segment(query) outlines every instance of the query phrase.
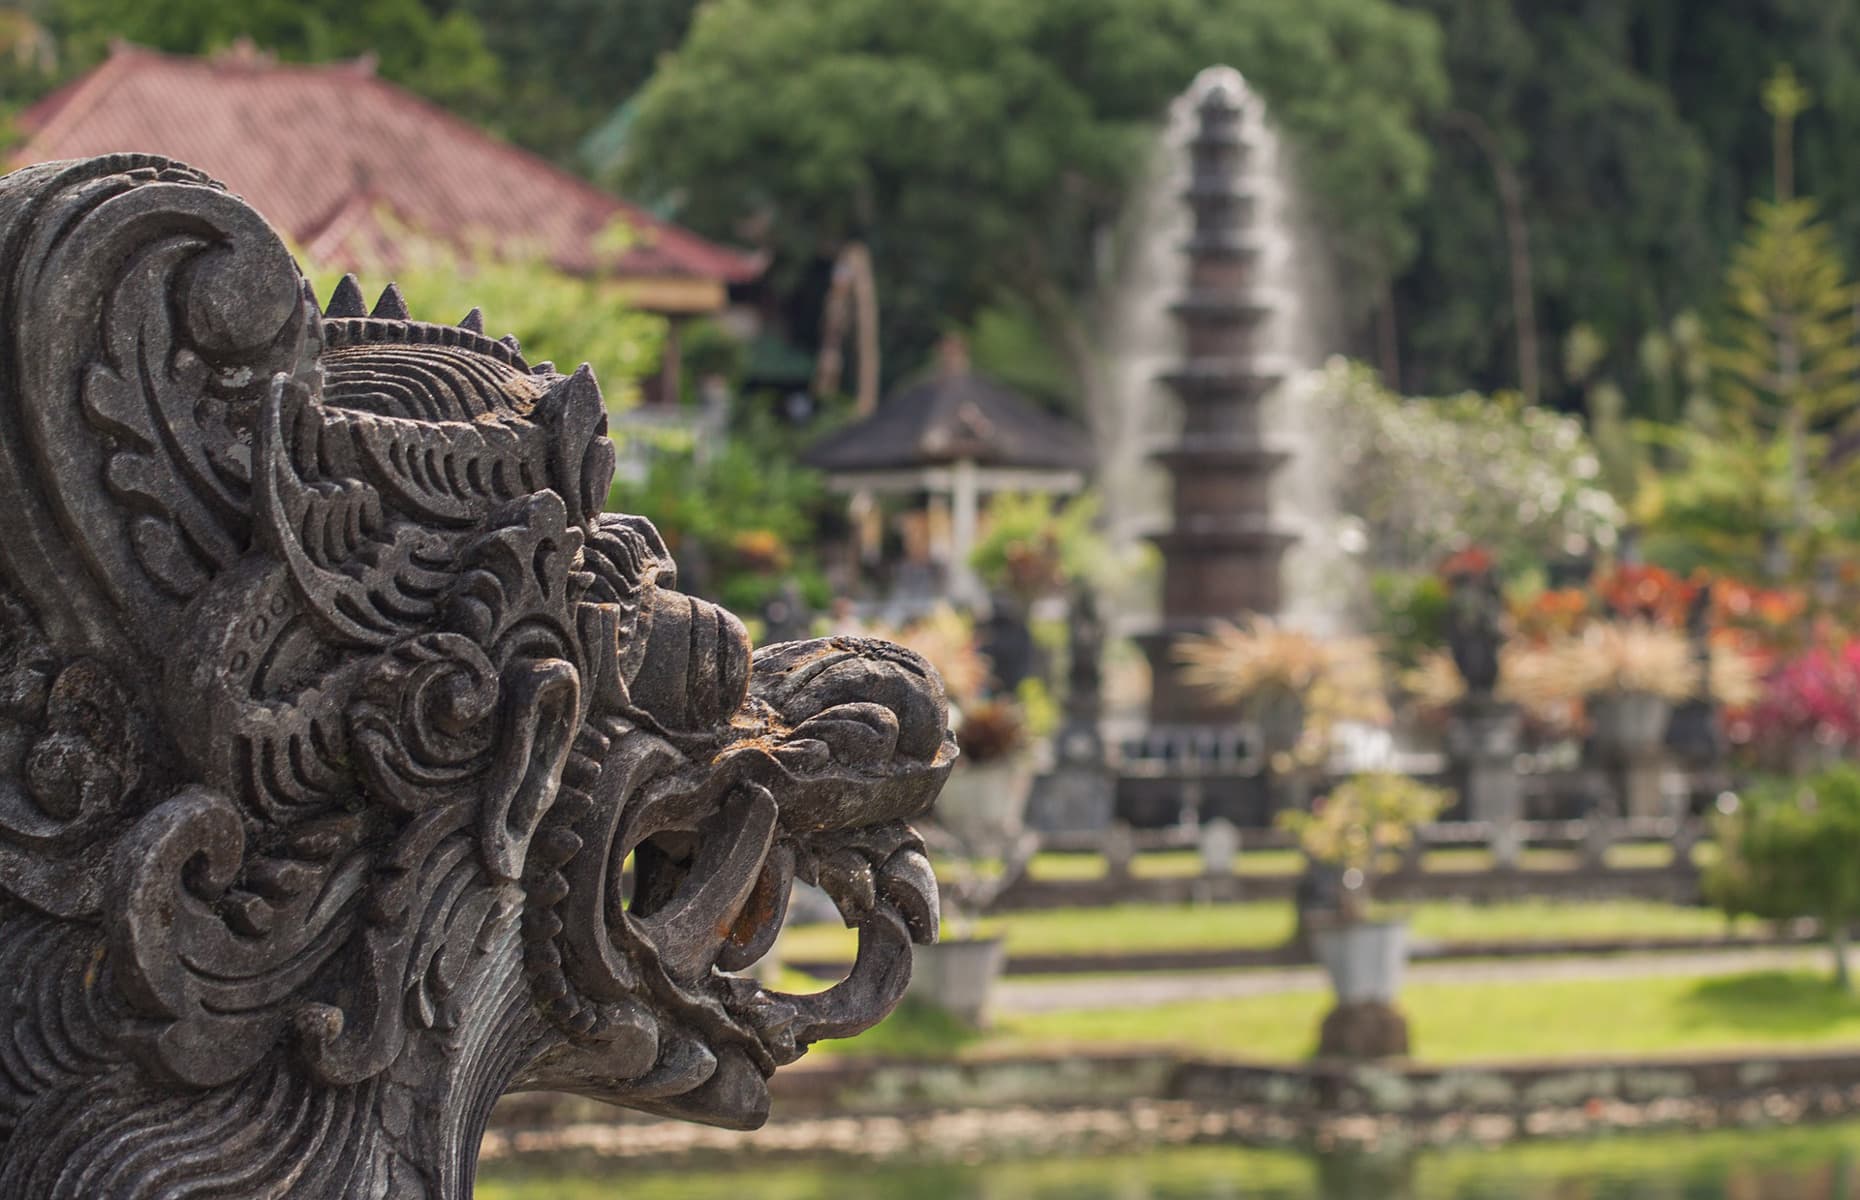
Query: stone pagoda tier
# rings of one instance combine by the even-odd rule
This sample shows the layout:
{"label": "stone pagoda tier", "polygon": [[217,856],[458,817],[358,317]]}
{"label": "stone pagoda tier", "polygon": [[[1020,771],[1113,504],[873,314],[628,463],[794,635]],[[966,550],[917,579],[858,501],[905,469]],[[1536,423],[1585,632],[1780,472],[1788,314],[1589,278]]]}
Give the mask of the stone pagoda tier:
{"label": "stone pagoda tier", "polygon": [[1255,614],[1274,615],[1281,607],[1281,559],[1296,537],[1271,523],[1271,480],[1287,456],[1267,446],[1262,425],[1262,402],[1279,378],[1260,369],[1258,340],[1270,313],[1254,296],[1258,246],[1248,235],[1254,204],[1241,179],[1248,149],[1243,128],[1246,98],[1237,74],[1209,72],[1198,90],[1195,130],[1188,143],[1192,174],[1183,198],[1193,212],[1193,234],[1184,248],[1188,261],[1186,293],[1172,309],[1183,333],[1184,362],[1162,378],[1181,401],[1183,419],[1179,437],[1155,455],[1172,480],[1172,519],[1168,530],[1152,536],[1163,560],[1162,627],[1139,638],[1152,666],[1151,727],[1233,725],[1237,714],[1181,682],[1173,646],[1182,635],[1206,632],[1215,622]]}

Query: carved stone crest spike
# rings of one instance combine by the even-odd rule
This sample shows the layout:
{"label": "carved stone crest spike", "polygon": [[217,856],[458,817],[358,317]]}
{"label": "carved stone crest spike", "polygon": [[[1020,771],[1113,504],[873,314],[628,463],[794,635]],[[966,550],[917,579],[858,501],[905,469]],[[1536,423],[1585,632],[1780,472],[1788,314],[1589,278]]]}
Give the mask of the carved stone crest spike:
{"label": "carved stone crest spike", "polygon": [[390,283],[383,291],[369,315],[375,318],[390,320],[405,321],[411,319],[407,303],[397,284]]}
{"label": "carved stone crest spike", "polygon": [[[457,1200],[470,1194],[480,1134],[499,1095],[544,1087],[732,1128],[755,1127],[768,1113],[768,1076],[818,1041],[864,1030],[893,1008],[908,981],[911,943],[936,937],[936,885],[911,821],[927,812],[955,756],[940,680],[916,654],[882,642],[845,637],[753,649],[736,617],[679,590],[667,547],[646,518],[603,512],[615,458],[599,387],[587,367],[564,376],[485,336],[476,311],[458,325],[415,322],[393,286],[369,312],[352,277],[319,309],[297,266],[261,217],[201,173],[162,157],[125,154],[28,168],[0,180],[0,668],[0,980],[12,1017],[0,1030],[0,1200],[214,1196]],[[849,978],[818,996],[785,996],[742,975],[772,944],[795,878],[826,886],[861,941]]]}
{"label": "carved stone crest spike", "polygon": [[343,277],[336,286],[326,307],[326,315],[330,317],[360,317],[366,314],[366,302],[358,280],[351,274]]}

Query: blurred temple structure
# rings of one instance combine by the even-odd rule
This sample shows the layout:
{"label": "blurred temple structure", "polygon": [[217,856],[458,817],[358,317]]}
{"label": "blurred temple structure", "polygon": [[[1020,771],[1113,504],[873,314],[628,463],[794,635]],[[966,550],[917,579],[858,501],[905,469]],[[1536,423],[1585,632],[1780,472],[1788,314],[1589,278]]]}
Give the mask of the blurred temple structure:
{"label": "blurred temple structure", "polygon": [[904,545],[892,579],[895,602],[926,607],[940,595],[978,609],[990,599],[968,564],[978,539],[982,504],[987,497],[1002,492],[1068,495],[1082,490],[1092,465],[1091,445],[1083,431],[990,377],[973,371],[965,342],[953,334],[941,344],[934,373],[887,396],[870,416],[826,435],[807,449],[803,461],[827,474],[829,486],[852,497],[854,531],[861,559],[868,567],[882,560],[889,529],[880,497],[903,499],[905,507],[890,520]]}
{"label": "blurred temple structure", "polygon": [[375,274],[403,264],[411,246],[436,244],[463,256],[485,253],[544,260],[559,271],[621,285],[636,308],[670,318],[661,377],[643,384],[645,397],[675,400],[680,392],[679,326],[683,319],[723,312],[732,292],[760,277],[762,258],[712,242],[610,194],[376,76],[372,58],[329,64],[281,63],[243,40],[221,54],[203,58],[170,55],[118,42],[106,61],[24,111],[15,122],[25,141],[9,157],[6,168],[131,150],[160,153],[197,165],[266,215],[303,258],[324,267]]}

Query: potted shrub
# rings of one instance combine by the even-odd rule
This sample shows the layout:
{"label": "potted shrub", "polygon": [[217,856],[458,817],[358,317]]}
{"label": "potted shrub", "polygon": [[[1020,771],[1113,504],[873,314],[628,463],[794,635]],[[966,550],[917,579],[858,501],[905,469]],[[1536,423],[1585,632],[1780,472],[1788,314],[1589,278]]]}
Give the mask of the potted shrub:
{"label": "potted shrub", "polygon": [[1028,718],[1018,701],[996,697],[969,704],[955,724],[961,754],[923,832],[938,862],[944,936],[934,945],[915,947],[911,996],[975,1026],[986,1024],[989,998],[1005,963],[1005,945],[1000,937],[979,935],[975,923],[997,897],[1022,876],[1039,842],[1026,828],[1025,819],[1034,773]]}
{"label": "potted shrub", "polygon": [[1368,1005],[1388,1008],[1397,993],[1406,959],[1406,919],[1373,909],[1374,883],[1386,860],[1410,846],[1419,826],[1433,820],[1450,800],[1446,793],[1399,774],[1378,772],[1355,775],[1312,804],[1311,810],[1281,813],[1276,824],[1294,836],[1308,858],[1337,872],[1341,884],[1333,911],[1309,921],[1312,950],[1330,977],[1339,1008]]}
{"label": "potted shrub", "polygon": [[1551,639],[1521,655],[1511,687],[1532,702],[1546,705],[1573,698],[1584,700],[1599,749],[1624,759],[1653,753],[1661,746],[1672,704],[1696,694],[1701,682],[1692,647],[1682,631],[1640,619],[1591,621],[1579,631]]}
{"label": "potted shrub", "polygon": [[1588,719],[1594,752],[1613,774],[1615,812],[1628,816],[1665,816],[1668,801],[1663,784],[1666,733],[1674,702],[1698,695],[1703,678],[1692,644],[1682,631],[1641,618],[1592,620],[1576,632],[1556,637],[1527,649],[1516,658],[1510,687],[1536,704],[1580,698]]}
{"label": "potted shrub", "polygon": [[1389,715],[1376,648],[1372,639],[1358,637],[1324,638],[1256,616],[1244,624],[1220,624],[1210,634],[1185,637],[1176,647],[1185,682],[1206,692],[1218,702],[1237,705],[1253,725],[1270,768],[1280,773],[1322,762],[1328,753],[1332,732],[1339,722],[1387,723]]}
{"label": "potted shrub", "polygon": [[1095,527],[1100,506],[1094,496],[1086,495],[1061,504],[1048,494],[1019,494],[998,492],[989,502],[983,524],[985,533],[970,554],[969,566],[992,594],[1008,597],[1023,613],[1044,598],[1063,595],[1068,587],[1100,570],[1112,552]]}
{"label": "potted shrub", "polygon": [[996,696],[961,708],[956,727],[960,756],[936,804],[932,820],[963,848],[985,857],[1013,844],[1025,831],[1025,813],[1034,773],[1028,718],[1018,701]]}
{"label": "potted shrub", "polygon": [[949,694],[960,755],[929,819],[919,826],[937,864],[942,905],[943,935],[936,945],[915,947],[910,994],[915,1001],[944,1010],[973,1025],[985,1022],[988,996],[1006,958],[1000,938],[977,935],[976,920],[1006,888],[1018,880],[1037,847],[1037,838],[1026,830],[1026,812],[1035,770],[1033,751],[1039,720],[1018,697],[987,694],[989,671],[968,619],[946,608],[887,635],[924,655],[942,674]]}

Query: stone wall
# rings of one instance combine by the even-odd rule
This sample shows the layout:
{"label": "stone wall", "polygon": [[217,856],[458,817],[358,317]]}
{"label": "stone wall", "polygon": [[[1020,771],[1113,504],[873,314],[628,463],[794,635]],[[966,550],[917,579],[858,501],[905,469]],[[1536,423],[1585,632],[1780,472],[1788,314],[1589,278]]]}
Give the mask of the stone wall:
{"label": "stone wall", "polygon": [[757,1133],[734,1133],[642,1118],[569,1096],[533,1095],[508,1098],[485,1139],[487,1159],[640,1161],[664,1164],[693,1160],[919,1155],[955,1159],[1202,1141],[1364,1148],[1591,1134],[1611,1130],[1672,1126],[1694,1128],[1831,1118],[1860,1112],[1860,1051],[1643,1059],[1610,1058],[1437,1067],[1398,1063],[1218,1063],[1153,1054],[1000,1058],[963,1062],[831,1060],[776,1076],[773,1123]]}

